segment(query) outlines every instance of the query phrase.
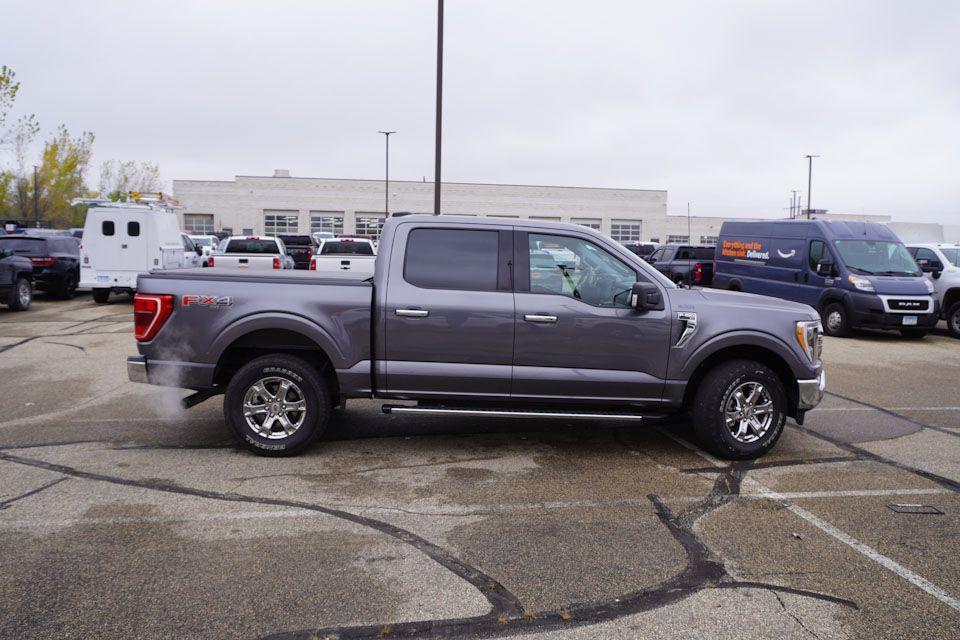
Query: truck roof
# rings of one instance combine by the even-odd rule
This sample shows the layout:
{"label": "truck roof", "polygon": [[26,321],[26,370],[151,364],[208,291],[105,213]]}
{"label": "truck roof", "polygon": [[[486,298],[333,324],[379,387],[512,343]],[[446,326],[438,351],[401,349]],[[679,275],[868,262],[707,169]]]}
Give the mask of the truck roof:
{"label": "truck roof", "polygon": [[460,224],[471,224],[481,226],[509,226],[521,228],[568,230],[573,230],[603,237],[600,233],[586,226],[570,223],[514,218],[503,218],[491,216],[480,217],[476,216],[468,216],[446,215],[436,216],[428,214],[414,214],[388,218],[383,225],[401,224],[412,222],[427,222],[440,225],[447,223]]}
{"label": "truck roof", "polygon": [[[874,222],[823,220],[811,220],[749,221],[725,221],[722,225],[719,235],[752,235],[768,237],[801,238],[816,234],[828,240],[843,239],[863,239],[901,242],[896,234],[885,225]],[[819,232],[811,235],[811,231]]]}

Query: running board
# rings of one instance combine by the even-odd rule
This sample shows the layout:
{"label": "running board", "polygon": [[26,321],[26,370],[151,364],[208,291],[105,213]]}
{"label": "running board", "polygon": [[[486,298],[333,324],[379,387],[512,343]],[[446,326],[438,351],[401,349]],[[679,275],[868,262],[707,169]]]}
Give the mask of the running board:
{"label": "running board", "polygon": [[484,408],[425,407],[402,405],[390,405],[382,405],[382,411],[387,414],[417,414],[502,417],[525,418],[553,418],[576,419],[640,421],[648,417],[637,414],[613,412],[594,412],[527,410],[520,409]]}

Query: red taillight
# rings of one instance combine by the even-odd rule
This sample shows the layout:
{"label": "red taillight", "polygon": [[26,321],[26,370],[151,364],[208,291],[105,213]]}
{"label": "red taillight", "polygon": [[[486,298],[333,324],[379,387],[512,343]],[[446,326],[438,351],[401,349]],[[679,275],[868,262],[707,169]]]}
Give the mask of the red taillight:
{"label": "red taillight", "polygon": [[214,267],[214,257],[212,256],[211,255],[208,259],[208,266],[210,267]]}
{"label": "red taillight", "polygon": [[273,260],[273,269],[278,270],[281,268],[280,264],[280,260],[278,257],[274,257]]}
{"label": "red taillight", "polygon": [[316,261],[312,259],[311,259],[309,267],[309,270],[316,271],[317,269]]}
{"label": "red taillight", "polygon": [[149,295],[137,293],[134,298],[135,340],[140,341],[148,341],[154,338],[173,311],[173,295]]}
{"label": "red taillight", "polygon": [[34,266],[38,266],[45,267],[52,266],[55,262],[55,258],[29,258]]}
{"label": "red taillight", "polygon": [[312,258],[313,253],[312,250],[313,249],[307,249],[307,257],[308,259]]}
{"label": "red taillight", "polygon": [[694,263],[694,269],[693,278],[696,283],[702,281],[702,263]]}

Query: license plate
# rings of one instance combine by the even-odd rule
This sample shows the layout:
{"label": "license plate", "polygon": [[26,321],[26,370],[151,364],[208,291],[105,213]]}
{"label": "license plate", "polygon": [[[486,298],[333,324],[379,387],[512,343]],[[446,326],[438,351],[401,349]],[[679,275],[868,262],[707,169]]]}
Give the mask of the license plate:
{"label": "license plate", "polygon": [[96,281],[99,282],[109,282],[111,278],[107,275],[97,275],[96,277]]}
{"label": "license plate", "polygon": [[918,321],[917,316],[903,316],[902,323],[905,326],[913,326],[917,325]]}

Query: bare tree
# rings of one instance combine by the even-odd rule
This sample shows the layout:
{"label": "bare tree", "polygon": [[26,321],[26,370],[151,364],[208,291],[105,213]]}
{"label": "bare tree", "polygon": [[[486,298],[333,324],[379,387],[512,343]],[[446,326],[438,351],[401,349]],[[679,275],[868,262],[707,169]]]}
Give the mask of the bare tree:
{"label": "bare tree", "polygon": [[146,193],[159,191],[162,186],[158,164],[145,161],[139,162],[133,161],[107,160],[101,164],[100,179],[100,189],[101,197],[106,197],[113,200],[120,200],[130,192],[137,192]]}

